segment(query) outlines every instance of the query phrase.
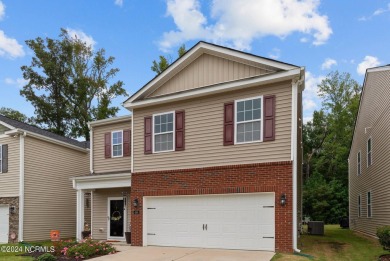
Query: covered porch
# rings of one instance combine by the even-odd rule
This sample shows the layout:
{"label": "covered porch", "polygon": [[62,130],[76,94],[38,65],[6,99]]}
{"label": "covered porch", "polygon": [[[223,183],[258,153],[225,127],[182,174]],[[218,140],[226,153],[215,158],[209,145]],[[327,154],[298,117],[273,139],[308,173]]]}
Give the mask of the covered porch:
{"label": "covered porch", "polygon": [[[73,188],[77,190],[77,218],[76,237],[78,241],[83,239],[83,232],[87,229],[85,225],[87,216],[89,211],[86,211],[86,207],[90,206],[90,224],[89,228],[91,232],[91,238],[98,240],[125,241],[125,232],[130,232],[130,207],[128,203],[130,198],[131,184],[131,173],[120,173],[118,174],[107,174],[91,175],[72,178]],[[90,204],[86,204],[86,199],[90,200]]]}

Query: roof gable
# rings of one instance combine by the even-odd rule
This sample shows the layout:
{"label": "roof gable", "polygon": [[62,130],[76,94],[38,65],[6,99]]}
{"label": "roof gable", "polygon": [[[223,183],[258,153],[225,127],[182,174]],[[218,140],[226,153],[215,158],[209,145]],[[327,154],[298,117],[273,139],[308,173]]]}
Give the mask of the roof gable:
{"label": "roof gable", "polygon": [[[175,92],[184,91],[180,89],[176,89],[175,84],[183,86],[180,82],[180,77],[184,78],[184,74],[191,74],[195,70],[190,70],[195,67],[197,63],[201,63],[205,57],[211,57],[218,62],[227,61],[232,63],[232,76],[228,76],[227,79],[231,77],[232,81],[242,79],[246,77],[251,77],[271,73],[292,70],[300,67],[293,65],[262,57],[247,53],[224,47],[204,42],[199,42],[171,65],[163,72],[155,77],[127,100],[124,103],[125,107],[131,107],[131,104],[148,98]],[[184,90],[208,86],[218,83],[207,78],[207,81],[184,84]],[[245,76],[245,73],[246,68],[256,68],[260,69],[251,76]],[[234,76],[234,65],[236,65],[237,70],[238,75]],[[243,76],[240,76],[240,69],[244,72]],[[217,80],[223,79],[223,77],[219,78],[217,76]],[[178,83],[173,83],[174,81],[178,81]]]}
{"label": "roof gable", "polygon": [[164,83],[163,83],[152,93],[145,98],[147,98],[159,96],[203,87],[225,82],[233,81],[276,72],[275,68],[270,67],[262,64],[254,64],[242,63],[242,61],[237,61],[206,53],[204,53],[196,59],[178,73],[173,76]]}

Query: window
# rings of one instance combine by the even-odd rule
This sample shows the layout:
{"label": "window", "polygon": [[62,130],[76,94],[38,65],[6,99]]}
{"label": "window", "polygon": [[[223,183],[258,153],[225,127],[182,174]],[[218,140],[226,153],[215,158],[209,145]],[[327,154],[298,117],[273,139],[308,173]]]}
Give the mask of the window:
{"label": "window", "polygon": [[153,115],[153,123],[154,129],[153,127],[154,132],[153,139],[154,137],[153,146],[153,151],[155,152],[174,151],[174,112],[165,113],[161,114]]}
{"label": "window", "polygon": [[3,165],[2,167],[3,162],[2,161],[3,157],[2,152],[2,145],[0,145],[0,173],[2,173]]}
{"label": "window", "polygon": [[371,200],[372,200],[371,196],[371,192],[367,192],[367,217],[372,217],[372,204]]}
{"label": "window", "polygon": [[236,101],[235,112],[236,122],[235,126],[236,130],[235,143],[246,143],[260,141],[262,140],[261,130],[262,128],[262,97],[258,97],[249,99]]}
{"label": "window", "polygon": [[122,157],[123,155],[123,131],[113,131],[112,134],[112,157]]}
{"label": "window", "polygon": [[367,142],[367,167],[371,165],[372,165],[372,141],[370,137]]}
{"label": "window", "polygon": [[357,175],[360,175],[361,173],[361,155],[360,150],[357,155]]}
{"label": "window", "polygon": [[361,195],[358,195],[358,217],[361,217]]}

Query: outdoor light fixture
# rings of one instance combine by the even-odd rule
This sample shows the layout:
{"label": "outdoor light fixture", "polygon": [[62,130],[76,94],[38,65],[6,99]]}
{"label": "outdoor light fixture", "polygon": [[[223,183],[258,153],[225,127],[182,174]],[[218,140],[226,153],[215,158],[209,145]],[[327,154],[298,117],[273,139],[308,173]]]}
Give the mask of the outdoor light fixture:
{"label": "outdoor light fixture", "polygon": [[286,204],[286,199],[287,201],[286,196],[286,195],[284,192],[281,196],[280,200],[280,204],[281,206],[285,206]]}
{"label": "outdoor light fixture", "polygon": [[139,201],[136,197],[136,199],[134,199],[133,204],[134,207],[138,207],[139,205]]}
{"label": "outdoor light fixture", "polygon": [[15,213],[15,206],[10,206],[10,213],[13,214]]}

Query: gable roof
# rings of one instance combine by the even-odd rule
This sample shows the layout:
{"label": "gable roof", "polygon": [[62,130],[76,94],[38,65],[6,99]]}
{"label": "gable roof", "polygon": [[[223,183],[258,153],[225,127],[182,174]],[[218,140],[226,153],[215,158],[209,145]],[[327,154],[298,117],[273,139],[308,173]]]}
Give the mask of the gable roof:
{"label": "gable roof", "polygon": [[20,129],[29,132],[41,135],[48,138],[52,139],[72,145],[82,148],[86,149],[89,148],[89,142],[87,141],[79,141],[59,135],[40,128],[12,119],[0,114],[0,124],[4,125],[8,127],[11,127],[11,129]]}
{"label": "gable roof", "polygon": [[360,94],[359,103],[358,113],[355,120],[354,124],[354,128],[352,140],[351,139],[348,157],[349,159],[351,155],[352,146],[355,138],[356,129],[357,125],[357,121],[358,121],[361,109],[362,101],[364,96],[366,85],[366,83],[368,76],[369,73],[374,72],[385,71],[390,70],[390,64],[387,64],[387,65],[369,68],[366,69],[365,77],[363,83],[362,89]]}
{"label": "gable roof", "polygon": [[136,92],[122,104],[126,107],[132,107],[131,104],[143,99],[160,87],[158,83],[165,82],[178,73],[188,65],[203,54],[208,53],[206,54],[216,55],[224,58],[233,60],[251,65],[258,64],[267,67],[273,71],[278,72],[300,69],[300,67],[295,65],[290,64],[244,52],[218,45],[200,41],[183,55],[174,62],[165,70],[161,74],[157,75]]}

